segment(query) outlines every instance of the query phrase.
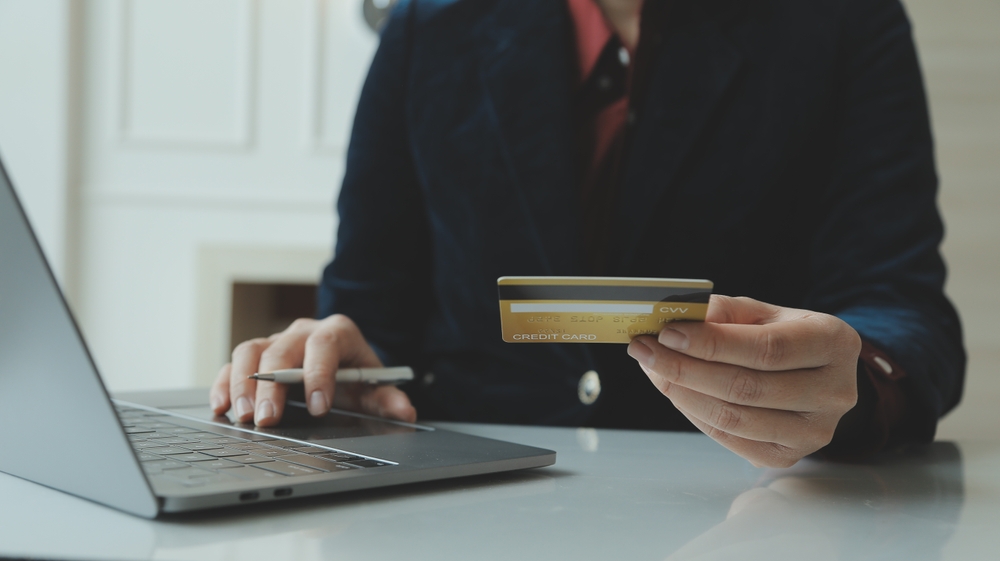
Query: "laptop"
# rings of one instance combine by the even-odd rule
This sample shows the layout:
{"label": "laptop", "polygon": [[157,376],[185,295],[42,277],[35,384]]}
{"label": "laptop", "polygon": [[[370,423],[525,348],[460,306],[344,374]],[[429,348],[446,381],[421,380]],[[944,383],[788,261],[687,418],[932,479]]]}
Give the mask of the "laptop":
{"label": "laptop", "polygon": [[206,389],[142,392],[110,397],[0,160],[0,452],[0,471],[143,517],[153,518],[161,514],[292,499],[300,497],[554,465],[553,451],[336,410],[321,418],[311,418],[300,401],[289,402],[281,425],[265,429],[235,422],[231,417],[212,414]]}

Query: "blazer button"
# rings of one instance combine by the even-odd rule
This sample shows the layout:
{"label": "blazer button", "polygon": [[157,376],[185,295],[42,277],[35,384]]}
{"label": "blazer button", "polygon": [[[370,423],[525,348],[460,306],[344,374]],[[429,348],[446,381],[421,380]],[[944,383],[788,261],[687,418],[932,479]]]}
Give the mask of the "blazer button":
{"label": "blazer button", "polygon": [[586,405],[593,404],[598,398],[601,392],[601,384],[599,376],[596,371],[591,370],[585,373],[580,379],[578,386],[578,397],[581,402]]}

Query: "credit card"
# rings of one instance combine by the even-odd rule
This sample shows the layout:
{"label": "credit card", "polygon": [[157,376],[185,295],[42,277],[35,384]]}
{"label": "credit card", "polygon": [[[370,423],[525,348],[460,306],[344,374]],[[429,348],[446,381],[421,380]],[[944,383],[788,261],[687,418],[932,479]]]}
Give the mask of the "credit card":
{"label": "credit card", "polygon": [[502,277],[497,279],[503,340],[512,343],[628,343],[637,335],[655,335],[667,324],[674,321],[704,321],[713,284],[708,280],[598,277]]}

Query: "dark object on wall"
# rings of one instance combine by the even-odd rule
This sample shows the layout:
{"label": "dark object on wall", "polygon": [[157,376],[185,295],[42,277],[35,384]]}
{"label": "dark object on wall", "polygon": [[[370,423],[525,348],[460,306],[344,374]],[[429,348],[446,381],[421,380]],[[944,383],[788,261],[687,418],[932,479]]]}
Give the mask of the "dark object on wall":
{"label": "dark object on wall", "polygon": [[397,0],[363,0],[363,14],[366,21],[370,28],[377,33],[381,31],[388,19],[389,15]]}

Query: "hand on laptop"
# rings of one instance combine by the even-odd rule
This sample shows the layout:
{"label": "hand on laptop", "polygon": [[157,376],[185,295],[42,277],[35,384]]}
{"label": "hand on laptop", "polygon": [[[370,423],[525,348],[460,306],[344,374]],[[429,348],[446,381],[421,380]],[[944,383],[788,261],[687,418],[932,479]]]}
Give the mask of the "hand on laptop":
{"label": "hand on laptop", "polygon": [[787,467],[830,443],[840,420],[857,402],[857,363],[862,343],[856,331],[840,319],[826,314],[775,306],[747,298],[734,298],[712,295],[705,323],[677,322],[662,330],[658,338],[643,336],[631,341],[628,350],[660,391],[700,430],[757,466]]}
{"label": "hand on laptop", "polygon": [[284,331],[267,338],[254,339],[240,344],[232,353],[232,362],[222,368],[210,392],[210,403],[216,414],[223,414],[232,407],[239,422],[254,422],[259,426],[272,426],[280,421],[285,405],[286,385],[248,379],[254,373],[301,367],[305,369],[305,397],[309,412],[315,416],[325,415],[332,407],[355,410],[368,414],[409,422],[416,421],[416,411],[406,394],[394,386],[370,386],[366,384],[347,384],[335,389],[335,373],[339,366],[364,367],[381,367],[381,362],[352,320],[342,315],[334,315],[322,320],[298,319]]}

